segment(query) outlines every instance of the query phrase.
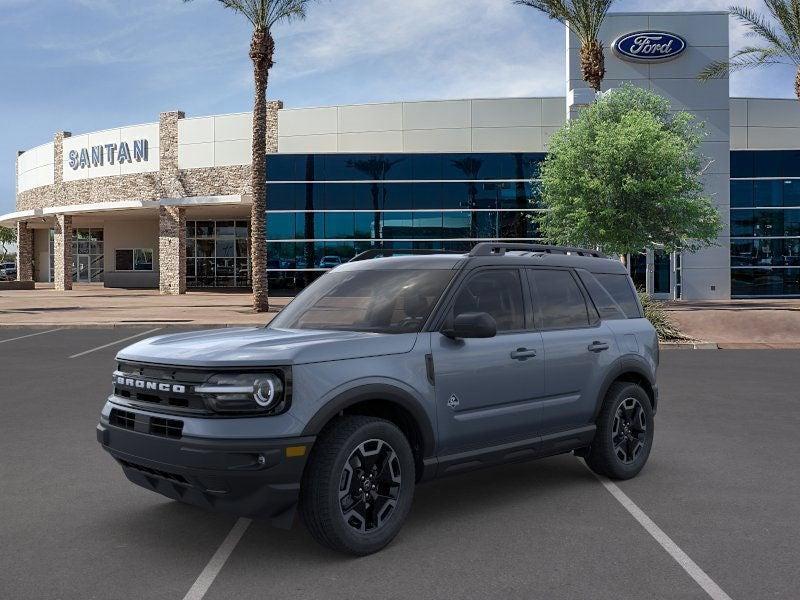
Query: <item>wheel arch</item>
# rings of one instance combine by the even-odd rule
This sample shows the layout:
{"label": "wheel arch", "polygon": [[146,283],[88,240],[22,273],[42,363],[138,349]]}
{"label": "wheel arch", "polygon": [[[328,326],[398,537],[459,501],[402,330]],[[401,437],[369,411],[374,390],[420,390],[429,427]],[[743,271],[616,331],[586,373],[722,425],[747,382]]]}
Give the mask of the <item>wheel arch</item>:
{"label": "wheel arch", "polygon": [[435,439],[433,426],[429,417],[419,401],[403,389],[387,384],[364,384],[345,391],[329,401],[311,418],[303,431],[303,435],[317,435],[336,418],[341,415],[367,415],[386,419],[399,427],[409,441],[413,452],[418,480],[422,477],[425,459],[433,455],[435,450]]}
{"label": "wheel arch", "polygon": [[634,383],[642,387],[648,396],[654,415],[657,410],[658,398],[656,381],[653,374],[643,358],[626,357],[617,362],[606,376],[597,398],[594,419],[598,417],[608,391],[613,384],[620,381]]}

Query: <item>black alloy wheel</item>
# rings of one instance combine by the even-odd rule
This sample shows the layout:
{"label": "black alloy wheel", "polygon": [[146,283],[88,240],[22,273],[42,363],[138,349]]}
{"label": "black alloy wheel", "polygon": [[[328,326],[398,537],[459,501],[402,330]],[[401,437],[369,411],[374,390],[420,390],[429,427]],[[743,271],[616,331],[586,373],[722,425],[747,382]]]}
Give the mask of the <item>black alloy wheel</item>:
{"label": "black alloy wheel", "polygon": [[634,462],[644,447],[647,440],[647,421],[644,410],[639,400],[632,396],[623,400],[618,407],[614,419],[612,431],[612,440],[615,454],[622,463],[628,465]]}
{"label": "black alloy wheel", "polygon": [[347,524],[362,533],[372,531],[383,526],[396,507],[402,484],[402,472],[399,460],[395,451],[389,443],[379,439],[370,439],[358,445],[351,453],[342,470],[339,488],[340,507],[342,516]]}

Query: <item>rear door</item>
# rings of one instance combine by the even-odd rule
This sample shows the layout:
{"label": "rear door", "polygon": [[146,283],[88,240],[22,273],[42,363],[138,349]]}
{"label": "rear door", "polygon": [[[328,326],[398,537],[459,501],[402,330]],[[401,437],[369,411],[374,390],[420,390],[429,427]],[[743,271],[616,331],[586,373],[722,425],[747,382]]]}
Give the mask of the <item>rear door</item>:
{"label": "rear door", "polygon": [[544,368],[542,338],[538,332],[532,330],[529,299],[524,288],[524,274],[519,268],[482,268],[468,274],[451,296],[444,321],[448,323],[462,312],[487,312],[497,322],[497,336],[484,339],[451,339],[438,332],[432,333],[431,343],[435,373],[436,406],[441,454],[449,454],[467,449],[485,447],[504,442],[537,437],[539,427],[538,402],[544,394]]}
{"label": "rear door", "polygon": [[605,368],[616,358],[616,342],[613,333],[601,321],[594,307],[572,270],[552,268],[526,268],[531,291],[536,322],[542,336],[545,354],[545,398],[541,404],[541,426],[543,435],[584,426],[592,422]]}

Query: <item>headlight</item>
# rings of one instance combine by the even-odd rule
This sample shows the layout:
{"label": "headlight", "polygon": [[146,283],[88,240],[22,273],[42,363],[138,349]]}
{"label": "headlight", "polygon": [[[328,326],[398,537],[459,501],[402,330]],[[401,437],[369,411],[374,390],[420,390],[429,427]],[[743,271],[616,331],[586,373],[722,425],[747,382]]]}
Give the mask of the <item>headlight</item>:
{"label": "headlight", "polygon": [[251,374],[215,374],[202,385],[193,390],[202,395],[214,411],[224,413],[263,412],[270,413],[279,411],[285,404],[285,387],[283,381],[276,373],[255,373]]}

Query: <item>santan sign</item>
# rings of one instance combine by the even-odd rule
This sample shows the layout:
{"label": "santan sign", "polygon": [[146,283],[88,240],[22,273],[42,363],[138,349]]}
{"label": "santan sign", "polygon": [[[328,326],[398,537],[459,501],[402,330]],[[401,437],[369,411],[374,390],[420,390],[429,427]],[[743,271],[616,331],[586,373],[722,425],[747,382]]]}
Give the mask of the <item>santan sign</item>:
{"label": "santan sign", "polygon": [[683,53],[687,45],[685,40],[676,34],[654,31],[644,31],[626,34],[616,39],[613,44],[613,50],[620,57],[626,60],[640,62],[653,62],[671,60]]}
{"label": "santan sign", "polygon": [[130,143],[123,141],[118,144],[112,143],[73,150],[68,153],[68,164],[73,170],[109,165],[148,161],[148,139],[137,139]]}

